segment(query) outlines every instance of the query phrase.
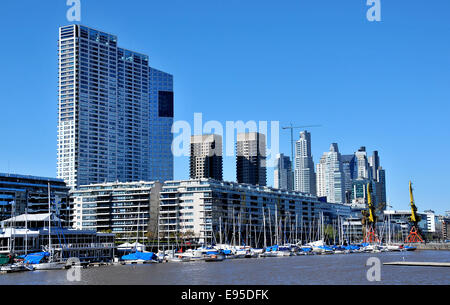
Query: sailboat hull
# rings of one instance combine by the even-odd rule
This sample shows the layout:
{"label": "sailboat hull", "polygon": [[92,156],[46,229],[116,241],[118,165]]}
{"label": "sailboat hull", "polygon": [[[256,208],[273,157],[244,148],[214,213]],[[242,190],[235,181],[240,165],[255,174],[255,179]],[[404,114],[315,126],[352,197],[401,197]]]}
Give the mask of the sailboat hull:
{"label": "sailboat hull", "polygon": [[62,270],[66,268],[66,264],[65,263],[57,262],[54,262],[50,263],[44,263],[31,265],[33,266],[34,270]]}

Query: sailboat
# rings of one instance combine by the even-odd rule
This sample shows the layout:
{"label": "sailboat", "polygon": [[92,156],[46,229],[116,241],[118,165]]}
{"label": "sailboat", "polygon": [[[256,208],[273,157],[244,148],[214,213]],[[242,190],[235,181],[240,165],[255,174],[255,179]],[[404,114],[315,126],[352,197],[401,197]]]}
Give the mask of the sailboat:
{"label": "sailboat", "polygon": [[48,200],[49,216],[48,223],[49,221],[48,234],[49,243],[48,246],[48,251],[43,252],[29,255],[25,257],[25,263],[31,265],[36,270],[60,270],[66,268],[66,263],[62,261],[56,259],[54,253],[54,249],[52,249],[52,245],[51,230],[52,225],[51,200],[50,183],[48,183]]}
{"label": "sailboat", "polygon": [[[138,206],[137,229],[136,238],[136,242],[130,246],[134,247],[133,248],[133,252],[127,255],[122,256],[121,259],[124,264],[140,264],[157,263],[160,261],[159,256],[152,252],[145,252],[145,245],[139,244],[139,238],[140,216],[140,203]],[[166,258],[165,257],[165,251],[163,255],[162,259]],[[138,246],[140,249],[139,251]]]}
{"label": "sailboat", "polygon": [[11,229],[10,254],[7,256],[1,256],[2,265],[0,267],[0,272],[5,273],[19,272],[26,271],[33,271],[34,269],[33,267],[28,265],[23,262],[15,262],[15,234],[16,230],[15,215],[16,205],[14,200],[12,203],[12,217],[13,221]]}
{"label": "sailboat", "polygon": [[320,213],[320,218],[318,222],[318,227],[317,234],[318,238],[320,235],[320,239],[313,242],[311,242],[305,245],[311,247],[313,253],[322,254],[332,254],[334,253],[333,249],[327,246],[325,242],[324,229],[323,217],[323,213]]}

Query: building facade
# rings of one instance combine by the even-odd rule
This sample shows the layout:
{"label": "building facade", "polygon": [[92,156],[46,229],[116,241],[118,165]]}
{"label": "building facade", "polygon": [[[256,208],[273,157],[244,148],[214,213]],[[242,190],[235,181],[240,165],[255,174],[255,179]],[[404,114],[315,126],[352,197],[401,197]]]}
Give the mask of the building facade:
{"label": "building facade", "polygon": [[196,136],[192,136],[191,139],[190,170],[190,179],[196,179],[209,178],[221,181],[223,178],[223,158],[222,137],[219,135],[200,135]]}
{"label": "building facade", "polygon": [[311,135],[308,131],[304,131],[300,133],[300,139],[296,142],[295,161],[295,190],[301,192],[317,195],[316,186],[316,177],[312,153],[311,142]]}
{"label": "building facade", "polygon": [[274,171],[274,188],[277,189],[292,191],[293,189],[293,182],[294,182],[293,178],[292,163],[289,157],[282,154],[277,155],[276,163]]}
{"label": "building facade", "polygon": [[36,214],[49,213],[49,191],[50,193],[50,208],[52,213],[54,213],[65,222],[71,222],[72,208],[69,198],[69,189],[64,181],[59,179],[31,176],[0,173],[0,220],[2,220],[23,214]]}
{"label": "building facade", "polygon": [[216,181],[211,179],[195,179],[197,180],[174,181],[166,182],[161,191],[160,232],[160,239],[174,241],[176,237],[180,243],[184,240],[192,240],[204,244],[218,244],[225,243],[235,245],[251,245],[255,247],[259,247],[292,241],[302,233],[308,231],[312,222],[318,217],[318,211],[322,203],[314,196],[297,192],[289,192],[272,188],[231,182]]}
{"label": "building facade", "polygon": [[345,186],[344,173],[341,158],[337,144],[333,143],[330,147],[330,151],[325,153],[322,157],[319,164],[317,166],[317,188],[319,197],[327,197],[327,201],[333,203],[345,203]]}
{"label": "building facade", "polygon": [[236,154],[237,158],[236,165],[237,179],[238,183],[266,186],[267,182],[266,153],[266,136],[263,134],[254,132],[252,133],[237,133]]}
{"label": "building facade", "polygon": [[367,179],[371,178],[371,173],[369,167],[368,158],[367,156],[366,147],[361,147],[355,154],[356,167],[355,168],[357,172],[355,176],[355,179]]}
{"label": "building facade", "polygon": [[[57,260],[66,261],[71,258],[77,258],[81,261],[94,262],[99,262],[112,261],[114,257],[115,243],[114,234],[98,233],[95,231],[75,230],[65,226],[60,219],[53,214],[45,213],[47,214],[20,215],[5,220],[1,222],[0,235],[0,254],[13,254],[21,255],[41,252],[44,250],[53,252]],[[51,224],[51,230],[49,230],[49,224]]]}
{"label": "building facade", "polygon": [[117,182],[82,186],[76,190],[71,192],[74,203],[74,228],[80,230],[93,230],[99,232],[108,232],[116,234],[116,240],[121,241],[136,241],[145,242],[156,237],[159,212],[159,200],[161,187],[161,183],[157,182],[137,182],[123,183]]}
{"label": "building facade", "polygon": [[[401,230],[397,233],[401,234],[401,239],[405,240],[409,234],[411,227],[410,223],[411,211],[409,210],[384,210],[383,212],[386,219],[389,219],[390,223],[400,225]],[[429,227],[428,218],[426,213],[416,213],[421,219],[418,224],[419,228],[422,233],[429,233]]]}
{"label": "building facade", "polygon": [[355,157],[354,155],[341,155],[342,164],[343,168],[344,180],[345,202],[346,203],[351,203],[352,185],[354,177]]}
{"label": "building facade", "polygon": [[57,176],[65,181],[69,187],[75,188],[81,185],[118,181],[125,182],[145,180],[173,180],[173,156],[171,152],[172,135],[171,130],[174,112],[173,76],[150,67],[148,56],[118,47],[116,36],[80,25],[71,25],[60,28],[58,47],[59,55],[59,82]]}
{"label": "building facade", "polygon": [[326,163],[327,156],[325,153],[321,158],[319,162],[316,166],[316,184],[317,196],[320,197],[327,197],[326,184],[326,175],[325,177]]}

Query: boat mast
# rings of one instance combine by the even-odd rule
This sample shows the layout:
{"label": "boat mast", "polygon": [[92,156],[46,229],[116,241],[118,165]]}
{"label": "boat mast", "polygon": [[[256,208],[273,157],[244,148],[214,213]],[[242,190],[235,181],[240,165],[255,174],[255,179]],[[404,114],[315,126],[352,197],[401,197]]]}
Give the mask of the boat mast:
{"label": "boat mast", "polygon": [[16,228],[16,218],[15,214],[16,210],[16,200],[12,201],[12,209],[11,213],[12,219],[11,230],[10,247],[10,255],[11,253],[14,257],[15,248],[15,244]]}
{"label": "boat mast", "polygon": [[222,217],[219,217],[219,233],[220,245],[222,245]]}
{"label": "boat mast", "polygon": [[325,240],[324,223],[324,221],[323,212],[321,212],[321,236],[322,240]]}
{"label": "boat mast", "polygon": [[249,244],[247,239],[247,246],[250,246],[251,248],[251,242],[252,236],[251,232],[252,216],[250,211],[249,220],[249,224],[247,224],[247,233],[246,231],[247,238],[248,240],[249,232],[248,232],[250,229],[250,242]]}
{"label": "boat mast", "polygon": [[301,227],[300,236],[300,244],[303,245],[303,239],[304,229],[303,214],[301,217],[301,222],[300,229]]}
{"label": "boat mast", "polygon": [[263,222],[264,238],[264,248],[267,248],[266,231],[266,225],[265,216],[264,207],[262,207],[263,215]]}
{"label": "boat mast", "polygon": [[277,214],[277,208],[276,206],[275,213],[275,240],[277,245],[279,245],[279,240],[278,235],[279,231]]}
{"label": "boat mast", "polygon": [[27,205],[25,209],[25,255],[27,255],[28,249],[28,235],[27,237],[28,229],[27,217],[28,209],[28,193],[27,195]]}
{"label": "boat mast", "polygon": [[239,243],[239,248],[242,244],[241,243],[241,234],[242,230],[241,223],[242,219],[241,218],[241,212],[239,212],[238,224],[239,226],[239,233],[238,237]]}
{"label": "boat mast", "polygon": [[52,217],[51,210],[51,198],[50,183],[48,183],[48,199],[49,217],[49,236],[48,234],[49,240],[49,251],[52,257],[53,254],[52,253],[51,233],[51,215]]}
{"label": "boat mast", "polygon": [[255,224],[254,227],[254,235],[255,241],[254,239],[255,243],[255,248],[258,248],[259,240],[257,237],[257,224]]}
{"label": "boat mast", "polygon": [[158,219],[157,234],[157,252],[159,252],[160,244],[160,224],[161,226],[160,220],[161,222],[160,217],[160,206],[159,208]]}
{"label": "boat mast", "polygon": [[137,228],[137,238],[135,248],[136,251],[137,249],[137,248],[139,241],[139,234],[140,218],[140,201],[138,204],[138,213]]}
{"label": "boat mast", "polygon": [[269,226],[270,238],[270,242],[272,246],[273,244],[273,242],[272,237],[273,239],[272,228],[271,217],[270,208],[268,208],[269,218]]}

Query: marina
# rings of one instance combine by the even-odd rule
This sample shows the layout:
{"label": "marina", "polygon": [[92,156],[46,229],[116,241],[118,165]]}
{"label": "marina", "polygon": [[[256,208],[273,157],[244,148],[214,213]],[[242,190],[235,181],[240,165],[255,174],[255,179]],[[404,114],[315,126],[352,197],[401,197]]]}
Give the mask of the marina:
{"label": "marina", "polygon": [[[159,233],[155,252],[146,251],[155,249],[155,245],[147,245],[139,243],[139,227],[133,244],[129,238],[127,243],[116,242],[114,234],[64,228],[63,221],[51,213],[43,214],[15,216],[1,222],[0,242],[1,260],[0,273],[6,274],[11,273],[45,271],[54,271],[73,268],[109,265],[140,265],[166,263],[176,263],[180,265],[191,262],[219,263],[237,260],[250,261],[266,258],[283,258],[301,256],[356,256],[360,254],[379,255],[383,253],[405,253],[414,252],[423,241],[413,243],[408,239],[402,243],[392,241],[390,230],[382,230],[386,235],[384,241],[380,239],[375,225],[376,219],[371,199],[370,185],[368,185],[369,205],[368,211],[363,213],[365,226],[364,239],[355,242],[355,237],[346,233],[339,219],[332,234],[325,234],[324,214],[320,213],[315,226],[309,226],[309,236],[292,230],[287,231],[287,222],[278,221],[277,210],[275,210],[274,234],[267,238],[265,216],[263,212],[263,224],[258,236],[256,230],[253,242],[248,230],[243,232],[240,217],[237,222],[233,217],[233,226],[224,235],[221,225],[217,235],[213,235],[210,244],[191,244],[181,243],[169,244],[169,237],[166,244],[161,244]],[[447,262],[433,263],[410,263],[417,266],[428,266],[447,267]],[[412,216],[415,217],[415,208],[410,184]],[[401,265],[403,264],[386,262],[387,265]],[[415,232],[415,225],[410,232]],[[272,230],[271,223],[268,229]]]}
{"label": "marina", "polygon": [[[404,268],[386,265],[381,266],[381,282],[369,282],[366,277],[368,269],[366,263],[369,258],[375,256],[371,253],[357,253],[350,255],[341,254],[327,255],[313,255],[248,259],[227,259],[219,263],[207,263],[203,261],[194,261],[179,263],[170,263],[123,265],[119,264],[82,268],[80,273],[81,277],[80,281],[67,281],[67,273],[72,270],[44,271],[25,272],[0,275],[0,285],[99,285],[234,285],[362,285],[370,284],[393,285],[441,285],[450,282],[450,273],[448,268],[435,267],[431,268],[415,266]],[[450,262],[450,251],[425,251],[385,252],[376,255],[382,262],[403,261]]]}

